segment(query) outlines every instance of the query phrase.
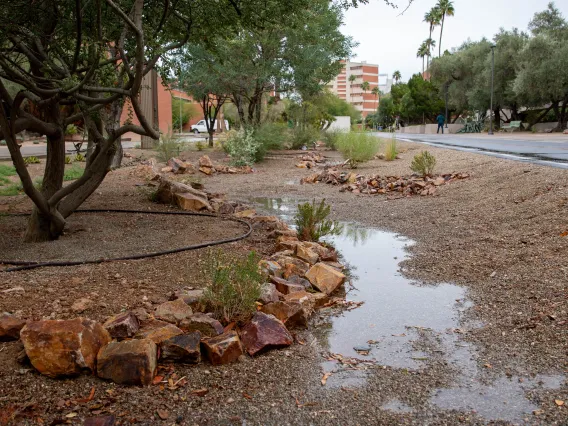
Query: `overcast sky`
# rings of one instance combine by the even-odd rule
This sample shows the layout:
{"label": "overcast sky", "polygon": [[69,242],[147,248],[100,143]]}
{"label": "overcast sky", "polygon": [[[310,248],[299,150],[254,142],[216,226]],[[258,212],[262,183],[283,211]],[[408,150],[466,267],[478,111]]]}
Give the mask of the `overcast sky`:
{"label": "overcast sky", "polygon": [[[437,0],[414,0],[409,9],[401,16],[397,16],[407,3],[407,0],[392,0],[399,5],[399,9],[394,10],[386,5],[383,0],[369,0],[369,4],[348,11],[345,16],[344,34],[352,36],[358,43],[353,60],[379,64],[379,72],[390,74],[399,69],[405,82],[414,74],[422,71],[422,60],[416,57],[418,46],[429,36],[429,24],[422,22],[424,15],[435,4]],[[443,29],[442,50],[458,47],[466,39],[479,40],[484,36],[491,39],[501,26],[508,30],[514,27],[525,30],[534,13],[545,9],[550,0],[454,0],[455,16],[447,18]],[[568,0],[556,0],[555,5],[563,12],[564,17],[568,17]],[[433,37],[436,41],[436,56],[438,51],[439,37],[439,27],[436,27]]]}

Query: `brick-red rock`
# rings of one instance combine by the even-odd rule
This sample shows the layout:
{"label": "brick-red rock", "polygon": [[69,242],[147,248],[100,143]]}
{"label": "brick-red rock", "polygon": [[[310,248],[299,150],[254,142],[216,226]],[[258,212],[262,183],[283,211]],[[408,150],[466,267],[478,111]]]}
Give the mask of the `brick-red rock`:
{"label": "brick-red rock", "polygon": [[97,374],[100,378],[107,379],[119,384],[132,385],[150,385],[155,375],[157,366],[157,346],[152,340],[146,339],[130,340],[118,342],[112,342],[100,349],[97,359]]}
{"label": "brick-red rock", "polygon": [[209,360],[213,365],[218,365],[225,364],[237,361],[239,356],[242,355],[242,348],[240,340],[237,333],[234,331],[230,331],[216,337],[210,338],[202,341],[202,347],[203,351]]}
{"label": "brick-red rock", "polygon": [[257,312],[247,324],[241,329],[241,340],[249,355],[253,356],[258,353],[273,349],[281,348],[289,346],[294,342],[292,337],[282,322],[272,315],[266,314],[262,312]]}
{"label": "brick-red rock", "polygon": [[20,338],[20,330],[26,325],[26,321],[9,314],[5,313],[0,316],[0,341],[4,341],[17,340]]}
{"label": "brick-red rock", "polygon": [[201,334],[197,331],[191,333],[175,336],[162,342],[160,346],[161,348],[161,359],[185,363],[199,363],[201,359],[200,343],[201,339]]}
{"label": "brick-red rock", "polygon": [[123,312],[110,318],[103,324],[104,328],[108,331],[112,338],[118,339],[122,339],[134,336],[138,331],[140,326],[138,318],[131,312]]}

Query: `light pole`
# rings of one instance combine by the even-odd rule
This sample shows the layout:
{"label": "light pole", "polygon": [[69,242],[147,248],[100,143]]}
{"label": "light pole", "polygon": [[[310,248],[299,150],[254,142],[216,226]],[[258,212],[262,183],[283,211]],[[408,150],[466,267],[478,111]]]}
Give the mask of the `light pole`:
{"label": "light pole", "polygon": [[494,134],[493,129],[493,104],[494,82],[494,50],[496,46],[497,45],[491,45],[492,58],[491,71],[491,86],[490,107],[490,126],[488,134],[492,135]]}

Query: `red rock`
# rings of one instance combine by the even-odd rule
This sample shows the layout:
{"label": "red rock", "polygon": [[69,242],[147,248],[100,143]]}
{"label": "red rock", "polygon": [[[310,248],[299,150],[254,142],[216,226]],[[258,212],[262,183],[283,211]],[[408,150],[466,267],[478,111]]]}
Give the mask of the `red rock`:
{"label": "red rock", "polygon": [[187,211],[196,211],[196,212],[204,210],[213,210],[210,204],[206,198],[202,198],[193,194],[189,193],[181,193],[179,194],[175,194],[175,199],[176,203],[182,210]]}
{"label": "red rock", "polygon": [[101,347],[111,341],[111,335],[97,322],[82,318],[77,318],[72,320],[45,320],[28,322],[22,329],[20,334],[26,353],[32,364],[40,373],[54,378],[64,376],[76,375],[85,370],[90,371],[95,371],[97,353]]}
{"label": "red rock", "polygon": [[183,334],[183,331],[174,325],[172,324],[164,323],[167,325],[161,326],[152,327],[150,326],[142,327],[139,331],[136,336],[138,338],[149,339],[158,344],[172,337]]}
{"label": "red rock", "polygon": [[195,364],[201,361],[200,343],[201,339],[201,334],[197,331],[191,333],[175,336],[162,342],[160,346],[161,348],[161,358],[165,360],[169,360],[178,362]]}
{"label": "red rock", "polygon": [[199,166],[202,167],[213,168],[214,166],[210,158],[206,155],[205,155],[199,158]]}
{"label": "red rock", "polygon": [[139,321],[137,317],[131,312],[123,312],[110,318],[103,324],[104,328],[108,331],[112,338],[118,339],[122,339],[132,337],[136,334],[140,327]]}
{"label": "red rock", "polygon": [[172,158],[168,161],[167,166],[171,167],[171,171],[176,174],[191,173],[195,172],[193,166],[189,163],[188,163],[176,158]]}
{"label": "red rock", "polygon": [[118,342],[112,342],[100,349],[97,359],[97,374],[100,378],[111,380],[117,384],[132,385],[142,385],[149,386],[152,382],[156,372],[157,364],[157,346],[152,340],[146,339],[139,340],[129,340]]}
{"label": "red rock", "polygon": [[111,415],[109,416],[89,417],[84,420],[83,426],[114,426],[116,421],[115,417]]}
{"label": "red rock", "polygon": [[288,302],[292,302],[299,303],[304,309],[308,316],[314,311],[316,301],[314,296],[310,293],[305,291],[300,292],[292,293],[284,296],[284,301]]}
{"label": "red rock", "polygon": [[156,201],[161,203],[168,204],[174,204],[176,200],[175,197],[176,194],[181,194],[188,193],[200,198],[207,200],[207,194],[203,192],[193,188],[192,186],[183,184],[178,182],[171,181],[166,179],[162,179],[158,187],[156,194]]}
{"label": "red rock", "polygon": [[209,167],[201,166],[200,168],[199,166],[199,171],[207,175],[211,175],[214,171],[215,169],[211,167]]}
{"label": "red rock", "polygon": [[233,214],[235,210],[233,206],[229,203],[228,202],[227,202],[220,203],[217,212],[222,215],[228,215]]}
{"label": "red rock", "polygon": [[258,311],[247,324],[241,329],[241,339],[243,344],[249,355],[253,356],[257,354],[271,349],[275,349],[289,346],[294,342],[292,337],[282,322],[272,315],[266,314]]}
{"label": "red rock", "polygon": [[253,218],[256,214],[256,210],[254,209],[247,209],[249,210],[244,210],[234,213],[234,216],[238,218]]}
{"label": "red rock", "polygon": [[182,299],[176,299],[176,300],[163,303],[156,308],[155,315],[156,318],[170,323],[176,324],[183,320],[189,318],[193,313],[191,307],[185,303]]}
{"label": "red rock", "polygon": [[91,306],[92,302],[89,298],[81,298],[77,300],[72,304],[71,309],[74,313],[78,314],[83,312],[89,308]]}
{"label": "red rock", "polygon": [[282,268],[279,263],[269,260],[261,260],[259,263],[260,269],[266,271],[269,275],[273,275],[277,276],[281,275]]}
{"label": "red rock", "polygon": [[311,265],[316,264],[320,256],[313,250],[309,247],[301,243],[296,245],[295,252],[296,256],[300,259],[305,261]]}
{"label": "red rock", "polygon": [[308,314],[301,303],[292,301],[293,302],[285,302],[279,301],[260,306],[260,311],[269,314],[273,315],[288,326],[293,327],[297,326],[299,327],[303,327],[307,326],[308,320]]}
{"label": "red rock", "polygon": [[345,275],[332,267],[324,263],[317,263],[305,275],[312,285],[321,291],[329,295],[340,285],[345,281]]}
{"label": "red rock", "polygon": [[20,338],[20,333],[21,329],[26,325],[26,321],[23,320],[7,313],[5,313],[0,316],[0,341],[4,341],[17,340]]}
{"label": "red rock", "polygon": [[261,287],[261,294],[258,301],[264,304],[267,304],[271,302],[275,302],[279,301],[282,294],[277,290],[275,285],[271,283],[264,283]]}
{"label": "red rock", "polygon": [[179,290],[173,293],[173,299],[170,300],[181,299],[194,310],[198,309],[201,301],[203,297],[204,289],[196,289],[192,290]]}
{"label": "red rock", "polygon": [[282,278],[277,277],[273,276],[270,276],[269,279],[275,286],[277,290],[284,295],[305,290],[304,286],[300,284],[295,284]]}
{"label": "red rock", "polygon": [[203,336],[208,337],[212,337],[217,336],[223,333],[224,328],[220,322],[209,316],[201,313],[198,313],[193,315],[189,318],[182,321],[179,326],[182,330],[187,331],[199,331]]}
{"label": "red rock", "polygon": [[209,361],[214,365],[226,364],[237,361],[240,355],[242,355],[242,347],[238,335],[235,331],[230,331],[216,337],[210,338],[202,341],[202,347]]}

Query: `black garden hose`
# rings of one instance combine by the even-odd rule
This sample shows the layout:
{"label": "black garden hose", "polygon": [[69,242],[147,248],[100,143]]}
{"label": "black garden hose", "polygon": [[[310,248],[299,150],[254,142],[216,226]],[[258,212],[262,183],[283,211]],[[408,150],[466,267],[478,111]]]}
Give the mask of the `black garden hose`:
{"label": "black garden hose", "polygon": [[[92,260],[74,261],[59,261],[41,262],[27,261],[5,260],[0,259],[0,264],[13,265],[19,265],[17,266],[8,268],[1,271],[0,272],[10,272],[34,269],[39,267],[68,266],[74,266],[88,264],[97,264],[107,262],[130,260],[135,260],[160,256],[209,247],[238,241],[247,238],[252,232],[252,226],[247,222],[237,218],[229,217],[225,218],[214,214],[186,212],[178,211],[167,211],[163,212],[159,211],[128,210],[112,209],[85,209],[83,210],[78,210],[74,213],[125,213],[144,214],[167,215],[197,216],[217,218],[223,220],[228,220],[241,223],[247,226],[248,229],[246,233],[236,237],[197,244],[174,249],[114,258],[104,258]],[[24,213],[22,214],[12,214],[7,216],[27,216],[30,214]]]}

